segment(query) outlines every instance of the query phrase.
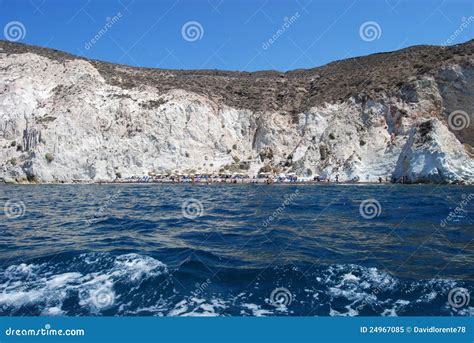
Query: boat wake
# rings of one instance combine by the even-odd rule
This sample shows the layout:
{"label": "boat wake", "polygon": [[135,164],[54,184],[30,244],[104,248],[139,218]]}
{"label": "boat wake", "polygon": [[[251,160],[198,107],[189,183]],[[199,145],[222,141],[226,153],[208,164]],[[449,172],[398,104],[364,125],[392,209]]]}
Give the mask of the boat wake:
{"label": "boat wake", "polygon": [[470,307],[469,299],[461,299],[464,303],[450,301],[449,297],[453,290],[465,290],[467,297],[473,291],[472,285],[445,279],[435,279],[418,281],[402,280],[380,270],[351,264],[322,266],[303,269],[302,266],[283,266],[264,269],[224,268],[209,270],[197,260],[188,260],[176,268],[171,269],[155,258],[136,254],[114,255],[107,253],[91,253],[65,257],[61,256],[47,262],[38,261],[13,265],[0,270],[0,315],[26,315],[78,315],[179,316],[281,316],[289,315],[308,316],[356,316],[360,315],[385,316],[410,315],[474,315],[474,307]]}

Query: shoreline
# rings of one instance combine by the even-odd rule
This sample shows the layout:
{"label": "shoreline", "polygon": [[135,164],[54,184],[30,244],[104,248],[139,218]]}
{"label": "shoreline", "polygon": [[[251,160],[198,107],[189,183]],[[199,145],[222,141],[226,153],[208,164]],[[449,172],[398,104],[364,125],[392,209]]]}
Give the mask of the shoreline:
{"label": "shoreline", "polygon": [[54,185],[52,184],[65,185],[127,185],[131,184],[144,185],[156,184],[175,185],[183,184],[194,185],[212,185],[216,184],[237,185],[327,185],[374,185],[415,184],[438,185],[460,185],[467,186],[474,185],[474,182],[434,182],[427,180],[420,180],[412,181],[406,176],[400,178],[373,176],[372,178],[366,177],[366,180],[361,180],[360,176],[352,179],[340,179],[339,175],[332,177],[323,177],[319,176],[307,177],[298,176],[293,173],[289,174],[271,175],[264,173],[257,176],[251,176],[239,174],[223,174],[219,175],[203,174],[181,174],[137,176],[118,177],[114,179],[82,179],[62,180],[46,181],[35,178],[29,180],[24,178],[17,179],[0,177],[0,184]]}
{"label": "shoreline", "polygon": [[270,182],[262,181],[252,182],[244,181],[246,182],[216,181],[211,182],[201,181],[194,181],[196,182],[184,181],[179,182],[165,181],[161,182],[157,181],[123,181],[119,182],[113,181],[79,181],[57,182],[10,182],[0,181],[0,185],[100,185],[180,185],[192,185],[201,186],[224,185],[265,185],[269,186],[274,185],[289,185],[322,186],[353,185],[351,186],[384,185],[423,185],[438,186],[442,185],[459,186],[474,186],[474,184],[452,183],[415,182],[372,182],[328,182],[306,181],[278,182],[279,181]]}

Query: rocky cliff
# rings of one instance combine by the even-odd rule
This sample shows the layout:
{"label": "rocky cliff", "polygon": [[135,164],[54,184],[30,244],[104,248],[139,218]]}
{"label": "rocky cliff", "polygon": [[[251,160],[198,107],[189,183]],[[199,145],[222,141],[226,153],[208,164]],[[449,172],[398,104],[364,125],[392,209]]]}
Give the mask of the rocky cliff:
{"label": "rocky cliff", "polygon": [[474,183],[474,117],[474,41],[451,47],[418,46],[398,51],[339,61],[318,68],[281,73],[272,71],[250,73],[206,70],[186,71],[138,68],[89,60],[50,49],[0,41],[0,179],[9,182],[39,181],[44,182],[95,181],[160,173],[240,172],[252,176],[263,170],[277,173],[294,172],[298,175],[332,177],[338,174],[340,180],[376,181],[378,177],[406,178],[409,182],[441,182]]}

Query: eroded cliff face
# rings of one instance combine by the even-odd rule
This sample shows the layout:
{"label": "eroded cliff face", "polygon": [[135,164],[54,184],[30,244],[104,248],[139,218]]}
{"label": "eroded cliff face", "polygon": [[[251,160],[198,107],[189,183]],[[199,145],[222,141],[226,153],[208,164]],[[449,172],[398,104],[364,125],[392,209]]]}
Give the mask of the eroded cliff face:
{"label": "eroded cliff face", "polygon": [[[0,53],[0,179],[11,182],[37,181],[44,182],[96,181],[160,173],[201,173],[238,172],[252,176],[261,171],[280,173],[294,172],[301,177],[321,176],[349,180],[376,182],[378,178],[406,177],[410,182],[474,182],[474,161],[472,156],[474,99],[474,62],[472,42],[466,43],[462,55],[451,58],[427,72],[418,71],[398,85],[380,85],[375,95],[361,90],[353,91],[345,97],[319,99],[311,93],[317,83],[328,83],[319,76],[317,69],[289,81],[294,92],[301,92],[314,101],[304,103],[300,98],[291,109],[274,103],[257,107],[247,106],[249,95],[244,92],[231,101],[207,88],[204,80],[203,92],[182,86],[182,77],[175,88],[160,86],[160,80],[139,83],[130,75],[133,86],[127,86],[122,69],[133,70],[129,67],[115,66],[117,73],[110,72],[111,65],[107,64],[107,75],[100,63],[79,58],[52,58],[25,48],[20,52],[14,50],[11,43],[2,42]],[[221,85],[223,89],[240,77],[250,84],[255,77],[233,75],[230,81],[227,71]],[[461,111],[461,121],[467,117],[468,123],[449,123],[457,118],[449,117],[453,111]],[[274,81],[280,94],[286,82],[279,73]],[[172,71],[162,71],[167,85],[173,82]]]}

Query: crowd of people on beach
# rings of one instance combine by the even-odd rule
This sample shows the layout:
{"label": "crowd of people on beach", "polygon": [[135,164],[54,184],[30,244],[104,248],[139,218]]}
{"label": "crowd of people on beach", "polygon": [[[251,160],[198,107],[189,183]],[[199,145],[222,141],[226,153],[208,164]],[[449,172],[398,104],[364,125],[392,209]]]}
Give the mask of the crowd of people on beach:
{"label": "crowd of people on beach", "polygon": [[275,177],[265,176],[252,177],[245,175],[221,175],[199,174],[197,175],[176,175],[154,176],[141,176],[143,177],[134,176],[122,179],[117,179],[113,182],[120,183],[202,183],[206,184],[217,183],[233,183],[231,184],[244,183],[252,184],[259,183],[265,184],[274,183],[283,183],[306,182],[313,181],[308,179],[299,178],[295,175],[281,176],[273,176]]}
{"label": "crowd of people on beach", "polygon": [[[322,177],[318,175],[311,177],[304,177],[298,176],[294,173],[287,174],[271,175],[268,173],[262,173],[256,176],[251,176],[240,174],[220,174],[216,175],[212,174],[193,174],[189,175],[185,174],[182,175],[178,174],[158,175],[146,176],[135,176],[115,179],[113,183],[189,183],[208,184],[219,183],[242,184],[268,184],[291,183],[357,183],[362,182],[358,177],[348,180],[341,181],[338,173],[333,177]],[[367,182],[374,183],[374,181],[380,183],[408,183],[407,177],[403,177],[399,179],[384,177],[386,178],[379,177],[375,180],[367,178]]]}

